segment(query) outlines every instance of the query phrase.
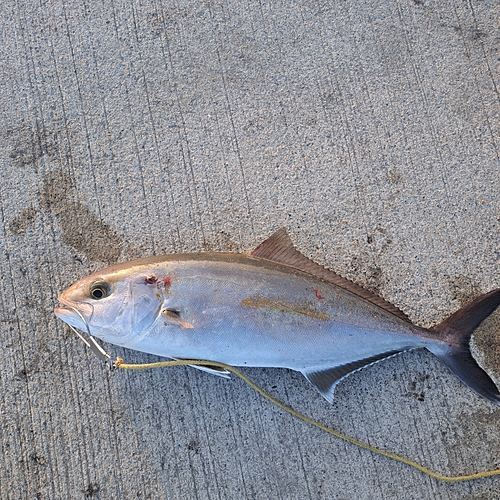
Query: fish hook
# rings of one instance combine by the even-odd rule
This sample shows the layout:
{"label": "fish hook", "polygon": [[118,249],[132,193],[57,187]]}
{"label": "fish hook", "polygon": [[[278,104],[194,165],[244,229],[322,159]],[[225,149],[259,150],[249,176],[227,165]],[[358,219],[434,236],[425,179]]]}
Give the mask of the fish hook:
{"label": "fish hook", "polygon": [[101,361],[108,362],[110,359],[110,355],[102,348],[91,334],[89,326],[87,321],[83,315],[73,306],[69,306],[80,318],[85,325],[87,331],[88,337],[88,342],[72,325],[68,325],[74,332]]}

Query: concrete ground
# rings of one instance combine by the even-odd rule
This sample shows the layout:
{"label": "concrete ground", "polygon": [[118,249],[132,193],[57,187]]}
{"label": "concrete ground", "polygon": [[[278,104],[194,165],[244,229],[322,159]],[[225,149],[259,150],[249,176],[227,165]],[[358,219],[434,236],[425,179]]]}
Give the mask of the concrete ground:
{"label": "concrete ground", "polygon": [[[500,43],[498,1],[429,0],[244,2],[240,1],[6,1],[1,2],[0,155],[0,271],[2,275],[0,301],[0,499],[402,499],[498,499],[500,477],[459,484],[442,483],[408,467],[342,442],[282,412],[235,378],[228,381],[184,367],[144,372],[109,372],[52,312],[59,293],[77,279],[111,263],[141,256],[190,251],[249,251],[282,225],[287,227],[296,246],[306,255],[396,303],[419,325],[433,325],[479,294],[500,286]],[[404,455],[442,474],[472,473],[500,466],[500,411],[456,380],[430,353],[419,351],[398,356],[351,376],[339,385],[333,406],[325,402],[300,374],[278,369],[247,369],[247,373],[284,402],[349,435]],[[494,318],[475,337],[475,354],[499,382],[500,325]],[[112,354],[133,363],[158,359],[152,356],[107,346]]]}

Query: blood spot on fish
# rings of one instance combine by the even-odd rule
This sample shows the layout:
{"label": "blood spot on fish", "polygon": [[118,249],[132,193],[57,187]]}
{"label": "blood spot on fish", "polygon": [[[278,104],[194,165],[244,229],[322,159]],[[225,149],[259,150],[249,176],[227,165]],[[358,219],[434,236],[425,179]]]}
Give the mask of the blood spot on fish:
{"label": "blood spot on fish", "polygon": [[166,277],[161,280],[166,288],[170,288],[171,286],[171,277]]}
{"label": "blood spot on fish", "polygon": [[156,276],[152,275],[151,276],[147,276],[145,279],[145,283],[148,284],[157,284],[158,280],[158,278]]}
{"label": "blood spot on fish", "polygon": [[324,297],[319,293],[319,289],[316,288],[313,290],[317,299],[320,300],[324,299]]}

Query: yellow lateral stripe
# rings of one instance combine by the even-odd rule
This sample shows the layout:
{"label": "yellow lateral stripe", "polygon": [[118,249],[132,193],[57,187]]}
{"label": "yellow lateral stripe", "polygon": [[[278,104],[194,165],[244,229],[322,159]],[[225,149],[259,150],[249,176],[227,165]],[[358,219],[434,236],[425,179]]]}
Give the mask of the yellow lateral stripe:
{"label": "yellow lateral stripe", "polygon": [[500,475],[500,469],[493,470],[466,475],[453,476],[449,476],[438,474],[414,461],[390,452],[385,451],[343,434],[328,427],[300,413],[273,397],[258,385],[237,369],[231,366],[220,362],[196,360],[178,360],[144,364],[126,364],[119,356],[113,364],[116,368],[136,370],[188,365],[209,366],[216,366],[227,370],[239,377],[264,397],[282,409],[302,420],[328,433],[364,449],[397,461],[403,463],[420,471],[429,476],[442,481],[453,482],[461,482]]}
{"label": "yellow lateral stripe", "polygon": [[297,314],[306,316],[323,321],[329,321],[330,317],[324,312],[312,309],[299,304],[294,304],[286,302],[281,299],[272,299],[256,296],[258,297],[247,297],[241,301],[241,305],[251,308],[261,309],[259,308],[275,310],[280,312]]}

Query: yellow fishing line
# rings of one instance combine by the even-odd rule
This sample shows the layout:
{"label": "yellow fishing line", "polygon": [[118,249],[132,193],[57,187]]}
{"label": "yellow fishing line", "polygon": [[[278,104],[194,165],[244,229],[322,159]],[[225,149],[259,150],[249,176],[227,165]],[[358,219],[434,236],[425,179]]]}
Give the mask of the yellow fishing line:
{"label": "yellow fishing line", "polygon": [[442,481],[453,482],[460,482],[500,475],[500,469],[493,470],[466,475],[448,476],[439,474],[421,465],[416,462],[391,452],[385,451],[343,434],[328,427],[302,414],[273,397],[239,370],[229,365],[220,362],[196,360],[179,360],[153,363],[143,364],[126,364],[119,356],[113,364],[116,368],[137,370],[187,365],[210,366],[215,366],[230,371],[239,377],[264,397],[279,407],[300,419],[326,432],[357,446],[362,448],[405,464],[418,470],[429,476]]}

